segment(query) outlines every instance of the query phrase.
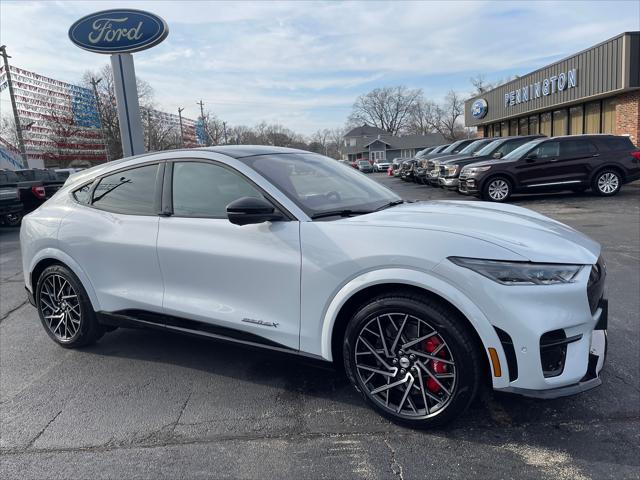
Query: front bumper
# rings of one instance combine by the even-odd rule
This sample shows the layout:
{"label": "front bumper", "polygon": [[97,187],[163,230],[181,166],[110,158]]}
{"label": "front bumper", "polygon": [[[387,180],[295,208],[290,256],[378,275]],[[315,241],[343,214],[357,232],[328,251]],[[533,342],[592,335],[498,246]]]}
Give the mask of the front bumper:
{"label": "front bumper", "polygon": [[0,205],[0,215],[6,215],[11,214],[18,213],[22,212],[23,208],[24,208],[22,203],[12,203],[14,204],[10,204]]}
{"label": "front bumper", "polygon": [[458,191],[461,193],[467,195],[479,195],[478,183],[476,179],[472,178],[467,178],[461,177],[459,178]]}
{"label": "front bumper", "polygon": [[438,183],[441,187],[452,190],[457,190],[459,185],[459,179],[457,178],[451,178],[439,177],[438,179]]}

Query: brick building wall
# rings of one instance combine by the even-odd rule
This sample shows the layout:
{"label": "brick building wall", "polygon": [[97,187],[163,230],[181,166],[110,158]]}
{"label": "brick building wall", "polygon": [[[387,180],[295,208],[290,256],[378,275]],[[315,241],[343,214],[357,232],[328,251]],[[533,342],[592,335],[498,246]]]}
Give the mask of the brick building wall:
{"label": "brick building wall", "polygon": [[636,146],[640,146],[640,90],[630,91],[619,96],[616,108],[616,134],[621,135],[629,135],[632,141]]}

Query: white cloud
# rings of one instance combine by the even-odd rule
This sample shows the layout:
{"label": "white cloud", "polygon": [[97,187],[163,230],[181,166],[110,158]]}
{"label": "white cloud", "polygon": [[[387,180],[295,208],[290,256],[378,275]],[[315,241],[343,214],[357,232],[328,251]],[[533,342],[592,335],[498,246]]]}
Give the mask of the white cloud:
{"label": "white cloud", "polygon": [[0,38],[7,44],[15,65],[68,81],[77,81],[85,69],[96,69],[108,62],[108,57],[81,51],[69,42],[66,32],[73,20],[93,11],[121,6],[151,10],[167,20],[171,33],[165,42],[151,50],[136,53],[136,71],[154,87],[158,104],[169,110],[185,105],[190,116],[197,116],[195,101],[203,97],[219,115],[234,123],[252,124],[265,119],[276,119],[290,128],[309,131],[342,123],[357,95],[377,86],[400,84],[423,88],[428,94],[440,99],[449,88],[468,89],[468,77],[480,71],[495,79],[541,66],[550,58],[568,55],[624,31],[638,29],[640,5],[637,1],[617,2],[317,2],[146,2],[100,1],[40,3],[3,1],[0,7]]}

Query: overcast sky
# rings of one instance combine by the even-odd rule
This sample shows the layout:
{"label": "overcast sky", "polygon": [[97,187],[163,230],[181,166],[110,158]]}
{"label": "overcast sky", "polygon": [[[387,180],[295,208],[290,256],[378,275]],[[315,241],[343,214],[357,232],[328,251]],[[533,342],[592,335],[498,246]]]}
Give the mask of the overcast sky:
{"label": "overcast sky", "polygon": [[[61,80],[77,83],[86,69],[97,69],[108,63],[108,56],[83,51],[70,42],[66,33],[74,21],[90,12],[119,7],[146,9],[163,17],[171,28],[168,38],[155,48],[134,54],[137,74],[152,85],[158,106],[173,113],[182,105],[188,117],[198,117],[197,101],[202,98],[207,109],[230,123],[252,125],[263,120],[277,123],[306,134],[344,124],[356,96],[377,87],[400,85],[423,89],[426,96],[439,101],[451,87],[466,94],[471,90],[469,78],[483,72],[489,81],[527,72],[628,30],[640,30],[640,1],[564,2],[362,2],[195,2],[77,1],[15,2],[3,0],[0,6],[0,42],[7,45],[13,65]],[[0,105],[5,115],[9,106],[5,90]]]}

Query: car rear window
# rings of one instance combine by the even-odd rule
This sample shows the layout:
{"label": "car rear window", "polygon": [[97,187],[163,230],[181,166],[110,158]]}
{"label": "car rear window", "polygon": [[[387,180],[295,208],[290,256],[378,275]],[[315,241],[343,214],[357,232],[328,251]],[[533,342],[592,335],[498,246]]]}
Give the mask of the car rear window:
{"label": "car rear window", "polygon": [[93,195],[93,205],[101,209],[117,213],[140,215],[152,215],[156,214],[155,203],[155,190],[158,165],[154,164],[118,172],[102,178],[95,189]]}
{"label": "car rear window", "polygon": [[635,150],[635,148],[629,137],[617,136],[619,137],[606,137],[601,139],[602,143],[610,150],[616,151],[621,150],[627,151],[628,150]]}
{"label": "car rear window", "polygon": [[561,143],[560,149],[561,155],[566,156],[589,154],[593,154],[598,152],[597,148],[591,141],[584,139],[577,139],[573,140],[568,140]]}
{"label": "car rear window", "polygon": [[2,170],[4,171],[0,171],[0,184],[16,183],[20,181],[20,179],[16,173],[12,171],[8,170]]}

